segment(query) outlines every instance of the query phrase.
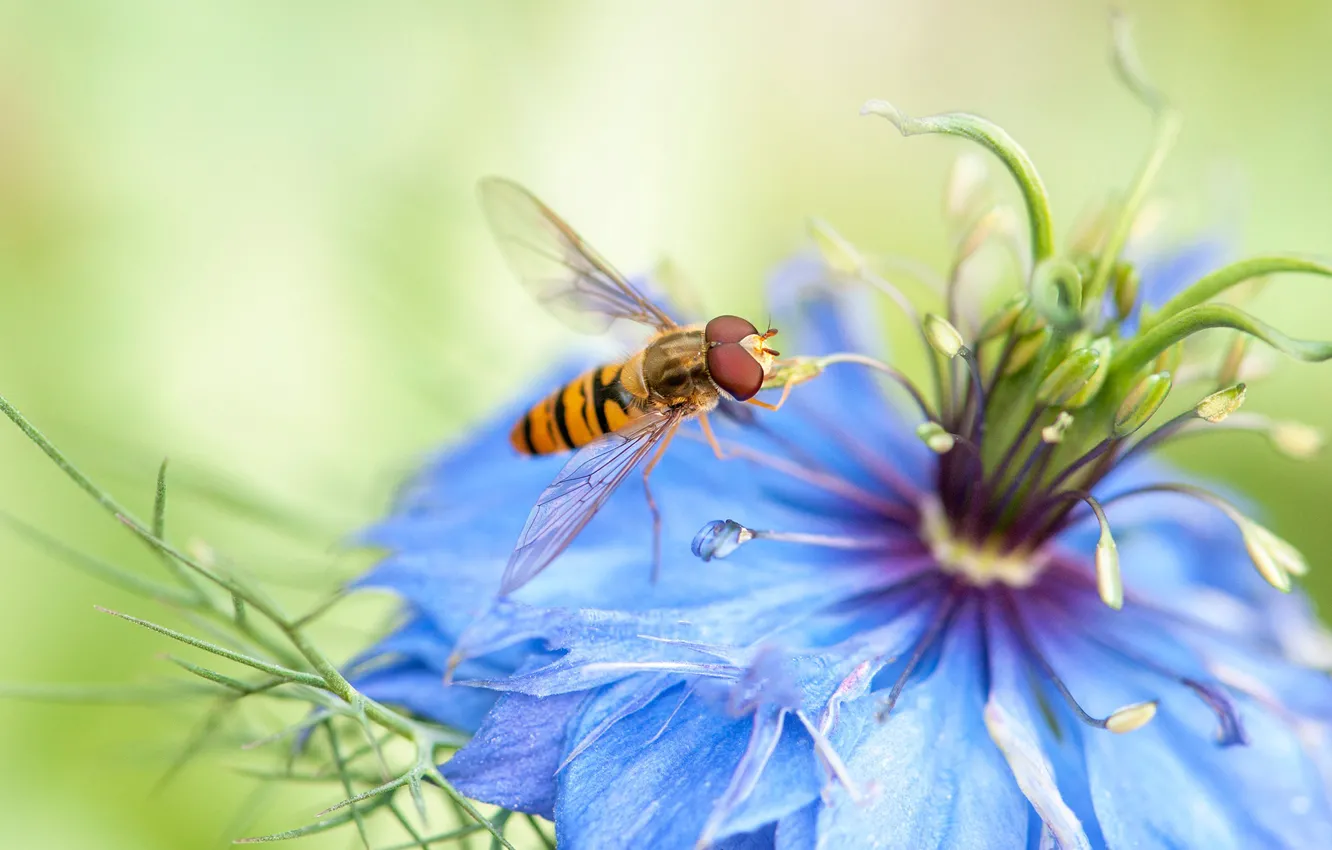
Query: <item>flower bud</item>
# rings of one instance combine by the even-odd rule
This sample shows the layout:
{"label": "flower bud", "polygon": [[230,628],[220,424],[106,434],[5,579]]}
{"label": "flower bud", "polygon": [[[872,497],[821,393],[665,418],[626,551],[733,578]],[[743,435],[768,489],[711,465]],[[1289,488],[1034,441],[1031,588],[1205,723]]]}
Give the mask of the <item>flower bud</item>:
{"label": "flower bud", "polygon": [[1039,386],[1036,396],[1038,401],[1047,406],[1062,407],[1087,384],[1099,367],[1099,354],[1092,348],[1080,348],[1072,351],[1049,373]]}
{"label": "flower bud", "polygon": [[1246,386],[1243,382],[1211,394],[1197,403],[1194,409],[1197,416],[1213,424],[1221,422],[1241,407],[1245,399],[1246,393]]}
{"label": "flower bud", "polygon": [[1117,438],[1127,437],[1146,424],[1162,405],[1172,386],[1170,372],[1160,372],[1148,376],[1141,380],[1125,398],[1117,410],[1113,428],[1113,436]]}

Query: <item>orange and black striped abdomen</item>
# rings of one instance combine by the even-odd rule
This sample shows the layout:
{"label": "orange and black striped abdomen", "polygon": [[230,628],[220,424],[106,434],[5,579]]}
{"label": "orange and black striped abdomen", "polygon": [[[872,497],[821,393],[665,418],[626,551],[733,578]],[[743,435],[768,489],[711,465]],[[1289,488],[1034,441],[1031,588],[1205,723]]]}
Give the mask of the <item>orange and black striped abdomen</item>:
{"label": "orange and black striped abdomen", "polygon": [[641,411],[634,405],[634,398],[620,383],[620,373],[624,364],[616,363],[592,369],[574,379],[532,407],[514,427],[511,433],[511,443],[519,453],[540,455],[560,453],[586,445],[601,435],[617,429],[626,422],[641,415]]}

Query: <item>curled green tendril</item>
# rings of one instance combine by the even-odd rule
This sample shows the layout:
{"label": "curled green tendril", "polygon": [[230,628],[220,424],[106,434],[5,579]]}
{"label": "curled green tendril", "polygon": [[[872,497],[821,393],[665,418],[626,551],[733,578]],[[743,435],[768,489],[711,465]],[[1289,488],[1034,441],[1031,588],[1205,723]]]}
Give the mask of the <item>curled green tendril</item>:
{"label": "curled green tendril", "polygon": [[1290,337],[1242,310],[1230,305],[1206,304],[1187,308],[1159,322],[1129,343],[1119,351],[1114,369],[1115,375],[1131,377],[1171,346],[1200,331],[1215,328],[1230,328],[1260,340],[1287,355],[1308,362],[1320,362],[1332,359],[1332,342],[1301,340]]}
{"label": "curled green tendril", "polygon": [[1025,202],[1030,226],[1034,266],[1054,253],[1053,227],[1048,198],[1043,182],[1029,156],[1006,131],[984,118],[966,113],[947,113],[916,119],[907,115],[886,101],[870,100],[861,108],[861,115],[873,114],[886,118],[905,136],[934,133],[957,136],[979,143],[997,156],[1017,181]]}
{"label": "curled green tendril", "polygon": [[1089,321],[1097,320],[1111,274],[1128,239],[1134,220],[1154,181],[1175,143],[1181,126],[1181,116],[1168,102],[1162,93],[1149,81],[1141,67],[1131,38],[1127,17],[1118,13],[1112,13],[1113,63],[1121,82],[1153,113],[1155,129],[1154,141],[1121,207],[1092,274],[1087,282],[1083,300]]}
{"label": "curled green tendril", "polygon": [[1287,272],[1300,272],[1332,277],[1332,265],[1310,258],[1286,255],[1269,255],[1251,258],[1231,264],[1206,275],[1185,289],[1144,320],[1143,327],[1148,330],[1169,320],[1173,317],[1199,305],[1244,282],[1272,274]]}

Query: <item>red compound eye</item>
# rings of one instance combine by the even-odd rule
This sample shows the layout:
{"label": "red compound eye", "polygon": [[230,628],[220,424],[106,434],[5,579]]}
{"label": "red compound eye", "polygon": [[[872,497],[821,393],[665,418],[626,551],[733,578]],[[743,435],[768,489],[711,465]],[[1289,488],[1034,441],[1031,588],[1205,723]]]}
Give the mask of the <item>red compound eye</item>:
{"label": "red compound eye", "polygon": [[723,343],[737,343],[746,337],[758,333],[753,324],[742,318],[731,315],[723,315],[712,319],[705,327],[705,340],[708,344]]}
{"label": "red compound eye", "polygon": [[706,355],[709,372],[714,382],[737,401],[745,401],[755,396],[760,389],[765,378],[763,367],[750,352],[740,345],[729,342],[710,347]]}

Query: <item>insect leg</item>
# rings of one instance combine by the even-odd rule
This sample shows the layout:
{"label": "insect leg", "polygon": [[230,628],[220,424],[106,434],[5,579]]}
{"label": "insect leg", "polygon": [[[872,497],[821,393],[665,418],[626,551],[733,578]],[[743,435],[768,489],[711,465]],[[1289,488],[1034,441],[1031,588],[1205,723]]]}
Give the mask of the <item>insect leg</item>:
{"label": "insect leg", "polygon": [[787,401],[796,382],[793,381],[786,384],[776,405],[761,401],[756,398],[748,399],[745,403],[751,404],[773,412],[778,411]]}
{"label": "insect leg", "polygon": [[713,431],[707,414],[705,413],[699,416],[700,425],[707,441],[719,460],[725,460],[729,457],[724,451],[717,439]]}
{"label": "insect leg", "polygon": [[661,520],[660,513],[652,493],[649,482],[649,476],[662,457],[674,436],[678,427],[678,422],[669,426],[669,430],[662,438],[659,446],[651,459],[643,469],[643,481],[646,498],[652,515],[653,523],[653,563],[651,575],[651,580],[654,585],[659,577],[661,557]]}

